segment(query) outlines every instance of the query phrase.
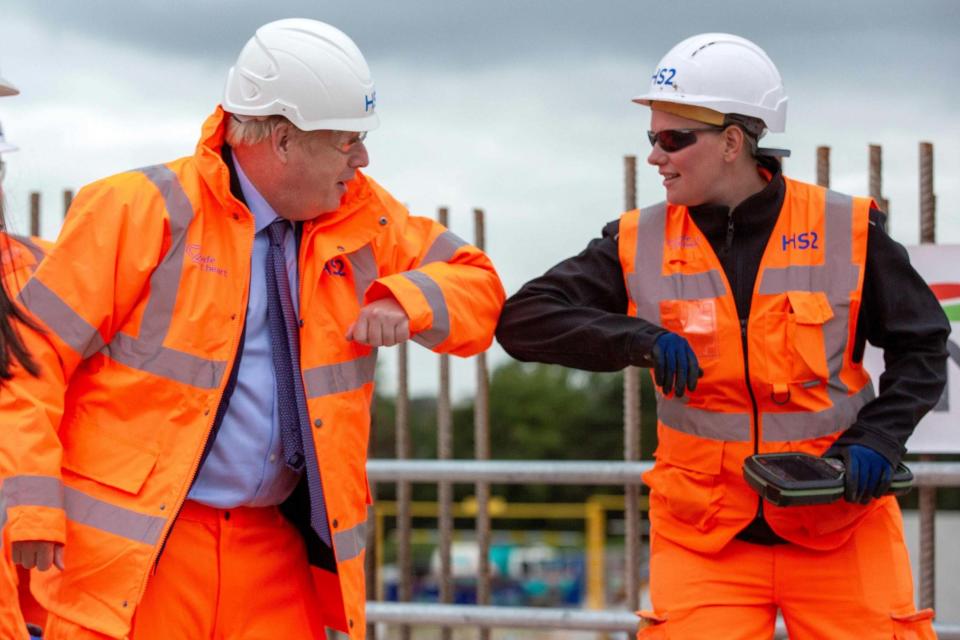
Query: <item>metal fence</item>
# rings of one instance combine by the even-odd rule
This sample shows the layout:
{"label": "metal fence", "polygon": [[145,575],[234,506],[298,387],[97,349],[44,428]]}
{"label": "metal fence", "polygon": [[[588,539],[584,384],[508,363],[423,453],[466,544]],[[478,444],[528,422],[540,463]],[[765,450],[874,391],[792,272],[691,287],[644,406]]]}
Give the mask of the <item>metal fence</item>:
{"label": "metal fence", "polygon": [[[370,460],[367,473],[372,483],[397,483],[396,516],[400,603],[376,602],[377,579],[376,553],[368,553],[368,634],[374,638],[377,624],[399,625],[400,640],[410,640],[412,624],[441,626],[441,639],[449,640],[453,626],[478,628],[480,640],[488,640],[492,627],[636,632],[637,619],[633,611],[640,607],[642,537],[640,499],[642,473],[652,465],[640,460],[640,369],[630,367],[624,375],[624,462],[490,461],[490,446],[487,360],[483,354],[475,358],[477,382],[474,410],[475,460],[454,460],[448,356],[440,356],[440,377],[437,404],[438,460],[410,460],[410,442],[407,344],[399,345],[398,388],[396,402],[396,460]],[[490,484],[559,484],[623,486],[625,497],[625,549],[624,578],[626,601],[624,610],[585,610],[490,606]],[[412,483],[436,483],[438,490],[438,525],[440,560],[438,604],[411,604],[412,588]],[[960,487],[960,462],[936,462],[928,457],[911,465],[918,485],[920,521],[919,606],[934,606],[934,522],[937,487]],[[451,546],[453,535],[453,484],[474,484],[476,499],[475,529],[479,548],[476,605],[453,605]],[[920,143],[920,204],[921,242],[934,242],[933,147],[928,143]],[[879,145],[869,145],[869,193],[889,215],[889,203],[882,195],[882,154]],[[636,208],[636,157],[624,158],[624,208]],[[817,182],[829,187],[829,147],[817,148]],[[484,213],[474,209],[475,245],[484,249]],[[960,626],[936,625],[940,639],[960,639]],[[368,532],[368,551],[375,546],[372,526]],[[437,218],[446,225],[448,210],[442,207]],[[778,626],[778,637],[786,637],[782,624]]]}
{"label": "metal fence", "polygon": [[[376,602],[376,553],[368,553],[368,614],[371,638],[376,623],[399,624],[401,640],[410,640],[411,623],[441,625],[441,639],[450,640],[452,627],[468,626],[479,628],[480,640],[489,640],[490,629],[498,627],[594,630],[604,632],[636,630],[636,616],[630,611],[640,607],[642,536],[640,498],[640,475],[651,463],[640,462],[640,369],[631,366],[624,375],[624,462],[490,461],[488,370],[485,353],[476,357],[476,394],[474,408],[475,460],[454,460],[448,356],[440,356],[440,375],[438,395],[438,460],[411,460],[407,344],[399,345],[398,388],[396,402],[396,460],[370,460],[368,471],[371,481],[397,483],[396,516],[399,578],[398,603]],[[509,484],[537,483],[623,486],[625,501],[625,550],[624,579],[627,611],[605,611],[490,607],[490,577],[489,554],[491,538],[490,483]],[[412,604],[411,505],[414,482],[436,483],[438,487],[438,522],[440,558],[440,605]],[[451,560],[453,484],[474,483],[476,500],[475,528],[479,550],[477,606],[452,606],[453,597]],[[936,462],[928,456],[911,465],[918,483],[920,531],[919,588],[919,607],[934,607],[934,531],[937,487],[960,487],[960,463]],[[933,144],[919,143],[919,186],[920,242],[935,243],[935,197],[933,189]],[[877,145],[869,145],[869,193],[889,216],[891,203],[882,195],[882,149]],[[636,208],[636,156],[624,157],[624,210]],[[830,147],[817,147],[817,184],[830,187]],[[30,235],[40,235],[40,193],[30,195]],[[485,248],[484,212],[474,209],[474,245]],[[936,626],[942,639],[960,638],[960,626]],[[74,196],[71,190],[62,191],[64,217]],[[439,209],[438,220],[447,225],[448,209]],[[374,549],[374,531],[370,526],[367,549]]]}

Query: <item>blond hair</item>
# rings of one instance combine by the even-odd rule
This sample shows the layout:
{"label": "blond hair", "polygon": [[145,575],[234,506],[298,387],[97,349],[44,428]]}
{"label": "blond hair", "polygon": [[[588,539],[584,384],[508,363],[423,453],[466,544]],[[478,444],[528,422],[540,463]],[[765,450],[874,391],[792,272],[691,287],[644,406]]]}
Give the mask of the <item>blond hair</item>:
{"label": "blond hair", "polygon": [[268,138],[280,124],[290,124],[294,136],[302,132],[295,126],[285,117],[281,115],[273,115],[261,117],[253,116],[241,116],[234,114],[229,114],[226,127],[226,141],[232,147],[255,145]]}

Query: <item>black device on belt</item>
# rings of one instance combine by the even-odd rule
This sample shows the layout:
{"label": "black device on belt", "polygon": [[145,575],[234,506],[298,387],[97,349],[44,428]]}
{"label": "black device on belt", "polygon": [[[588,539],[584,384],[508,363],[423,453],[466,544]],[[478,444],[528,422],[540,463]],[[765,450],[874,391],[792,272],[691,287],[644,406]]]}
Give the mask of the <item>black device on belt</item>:
{"label": "black device on belt", "polygon": [[[778,506],[811,505],[832,503],[844,496],[844,466],[841,460],[833,458],[824,458],[798,452],[754,454],[745,460],[743,468],[744,478],[751,487],[768,502]],[[913,484],[913,473],[901,462],[895,471],[887,494],[902,495],[910,491]]]}

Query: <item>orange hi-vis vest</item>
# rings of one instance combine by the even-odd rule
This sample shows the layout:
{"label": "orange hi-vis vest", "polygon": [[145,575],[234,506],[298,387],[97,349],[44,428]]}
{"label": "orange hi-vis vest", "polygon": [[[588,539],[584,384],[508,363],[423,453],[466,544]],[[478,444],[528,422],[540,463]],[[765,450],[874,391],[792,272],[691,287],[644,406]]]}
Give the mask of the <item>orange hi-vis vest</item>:
{"label": "orange hi-vis vest", "polygon": [[[79,191],[56,245],[21,292],[21,299],[44,332],[22,331],[43,373],[37,380],[19,371],[0,395],[0,466],[10,539],[65,542],[65,569],[33,574],[41,604],[57,616],[113,637],[125,636],[158,556],[194,479],[237,353],[247,309],[255,217],[230,191],[230,173],[221,156],[226,116],[219,107],[206,123],[194,156],[106,178]],[[317,607],[327,625],[361,639],[366,631],[364,563],[369,492],[365,468],[377,350],[345,338],[362,305],[392,295],[406,311],[413,339],[436,351],[467,356],[489,347],[505,293],[488,256],[431,220],[413,216],[373,180],[358,172],[337,210],[303,224],[299,253],[302,373],[313,442],[323,486],[336,566],[312,566]]]}
{"label": "orange hi-vis vest", "polygon": [[[875,396],[869,376],[852,355],[865,266],[870,199],[850,197],[787,178],[784,202],[759,266],[748,319],[741,322],[722,265],[685,207],[664,203],[624,213],[619,224],[619,253],[630,301],[628,312],[685,337],[695,352],[704,374],[695,391],[680,398],[657,389],[658,441],[655,467],[643,477],[651,490],[650,514],[654,532],[702,553],[719,551],[760,512],[759,498],[742,477],[744,458],[756,453],[797,451],[820,455],[854,422],[861,407]],[[842,502],[819,506],[780,508],[764,503],[762,513],[773,530],[788,541],[815,549],[835,548],[847,540],[859,520],[886,498],[864,506]]]}

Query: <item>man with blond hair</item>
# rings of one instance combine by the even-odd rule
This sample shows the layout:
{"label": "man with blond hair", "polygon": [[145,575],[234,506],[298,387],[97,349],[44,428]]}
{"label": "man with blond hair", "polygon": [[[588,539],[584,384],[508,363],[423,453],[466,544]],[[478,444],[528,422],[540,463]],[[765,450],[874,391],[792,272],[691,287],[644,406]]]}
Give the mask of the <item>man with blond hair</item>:
{"label": "man with blond hair", "polygon": [[439,352],[470,356],[488,347],[505,294],[488,257],[431,220],[412,216],[385,189],[359,171],[368,164],[365,134],[378,125],[375,90],[365,59],[351,39],[330,25],[304,18],[267,23],[249,40],[228,76],[222,104],[207,120],[194,156],[106,178],[80,190],[56,246],[20,295],[41,330],[23,333],[42,370],[39,382],[17,372],[0,404],[0,423],[16,436],[0,438],[0,461],[15,561],[35,571],[36,593],[50,613],[45,638],[322,638],[328,626],[362,639],[365,631],[364,551],[369,497],[365,468],[377,348],[412,339]]}

